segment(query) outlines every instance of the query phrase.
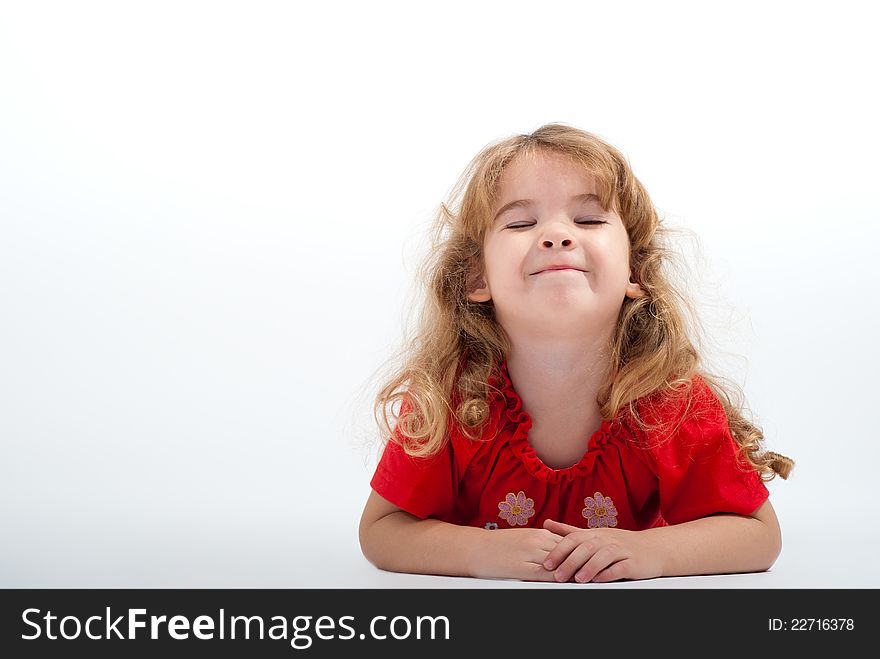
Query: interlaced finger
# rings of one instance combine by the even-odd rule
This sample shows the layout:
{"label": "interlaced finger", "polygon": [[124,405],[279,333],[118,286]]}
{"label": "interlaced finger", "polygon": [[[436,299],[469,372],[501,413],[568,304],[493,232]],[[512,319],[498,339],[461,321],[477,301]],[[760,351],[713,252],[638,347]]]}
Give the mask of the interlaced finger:
{"label": "interlaced finger", "polygon": [[560,582],[570,581],[577,571],[589,561],[594,554],[594,551],[591,545],[584,543],[576,546],[556,569],[555,572],[556,580]]}
{"label": "interlaced finger", "polygon": [[616,563],[624,558],[622,551],[619,546],[612,544],[599,548],[582,566],[574,575],[575,581],[583,583],[591,581],[600,573],[611,565]]}
{"label": "interlaced finger", "polygon": [[578,534],[569,534],[561,539],[550,552],[545,563],[545,567],[552,570],[562,563],[573,550],[579,545],[583,544],[583,540],[579,538]]}

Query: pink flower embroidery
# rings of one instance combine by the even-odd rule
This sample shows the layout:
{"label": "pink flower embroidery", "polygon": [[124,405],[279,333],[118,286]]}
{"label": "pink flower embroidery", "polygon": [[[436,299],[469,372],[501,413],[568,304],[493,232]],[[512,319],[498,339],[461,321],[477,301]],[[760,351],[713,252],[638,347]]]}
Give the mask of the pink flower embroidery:
{"label": "pink flower embroidery", "polygon": [[528,519],[535,515],[534,504],[534,500],[526,497],[523,491],[519,491],[517,495],[510,493],[506,494],[505,501],[499,502],[498,507],[500,511],[499,516],[506,521],[512,526],[520,525],[524,526],[528,523]]}
{"label": "pink flower embroidery", "polygon": [[617,526],[617,518],[618,512],[613,503],[611,497],[604,497],[600,492],[596,492],[593,497],[588,497],[584,499],[585,507],[582,511],[582,515],[588,520],[588,528],[604,528]]}

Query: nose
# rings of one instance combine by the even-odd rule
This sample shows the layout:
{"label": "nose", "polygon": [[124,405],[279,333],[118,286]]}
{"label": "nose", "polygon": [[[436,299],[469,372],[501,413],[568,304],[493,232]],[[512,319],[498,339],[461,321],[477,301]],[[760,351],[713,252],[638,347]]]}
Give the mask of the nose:
{"label": "nose", "polygon": [[559,222],[548,226],[541,237],[541,247],[547,249],[551,249],[555,247],[562,247],[560,248],[570,247],[573,243],[569,229],[565,224]]}
{"label": "nose", "polygon": [[[552,248],[554,245],[554,241],[549,239],[544,239],[542,242],[542,246],[546,248]],[[560,246],[565,247],[570,245],[572,241],[569,239],[564,239],[557,241]]]}

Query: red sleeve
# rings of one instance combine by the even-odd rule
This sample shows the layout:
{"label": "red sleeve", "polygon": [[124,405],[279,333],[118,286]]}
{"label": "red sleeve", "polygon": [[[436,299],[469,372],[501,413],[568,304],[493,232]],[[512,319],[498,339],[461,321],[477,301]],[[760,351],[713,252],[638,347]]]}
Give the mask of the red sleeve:
{"label": "red sleeve", "polygon": [[736,454],[738,446],[731,435],[723,406],[702,378],[695,376],[691,397],[691,406],[677,431],[669,435],[669,431],[675,428],[684,408],[684,403],[659,408],[658,416],[672,425],[653,438],[649,430],[647,458],[659,482],[660,514],[670,524],[677,524],[718,513],[753,514],[770,494],[757,472]]}
{"label": "red sleeve", "polygon": [[[441,450],[436,454],[426,458],[418,458],[408,455],[397,441],[391,440],[387,444],[370,483],[373,490],[394,505],[422,519],[429,518],[446,518],[452,510],[455,479],[454,466],[450,441],[446,442]],[[408,408],[405,404],[401,406],[400,418],[405,414]],[[400,439],[399,429],[400,424],[399,419],[395,434]]]}

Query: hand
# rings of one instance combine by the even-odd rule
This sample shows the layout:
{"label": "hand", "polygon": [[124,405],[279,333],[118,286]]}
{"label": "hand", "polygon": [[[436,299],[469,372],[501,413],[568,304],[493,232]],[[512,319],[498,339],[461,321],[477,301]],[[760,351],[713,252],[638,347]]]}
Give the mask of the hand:
{"label": "hand", "polygon": [[546,529],[527,528],[519,529],[505,529],[485,530],[485,541],[477,545],[470,571],[472,577],[514,579],[530,581],[547,581],[552,582],[556,580],[553,572],[544,568],[542,564],[562,537]]}
{"label": "hand", "polygon": [[561,583],[573,579],[577,582],[607,582],[623,579],[647,579],[662,576],[661,548],[644,532],[610,528],[584,529],[548,519],[543,524],[545,530],[564,536],[549,553],[544,562],[546,570],[555,570],[555,579]]}

